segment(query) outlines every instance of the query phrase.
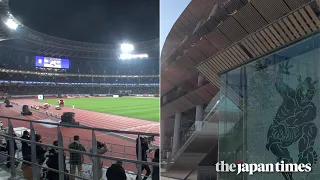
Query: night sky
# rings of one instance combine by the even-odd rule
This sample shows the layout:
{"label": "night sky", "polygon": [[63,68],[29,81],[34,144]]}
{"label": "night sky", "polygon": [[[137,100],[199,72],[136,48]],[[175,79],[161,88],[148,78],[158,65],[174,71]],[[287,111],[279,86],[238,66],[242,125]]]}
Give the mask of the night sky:
{"label": "night sky", "polygon": [[159,0],[10,0],[10,8],[13,16],[25,25],[37,31],[50,35],[71,40],[96,43],[109,44],[118,44],[124,41],[132,43],[150,40],[159,38]]}

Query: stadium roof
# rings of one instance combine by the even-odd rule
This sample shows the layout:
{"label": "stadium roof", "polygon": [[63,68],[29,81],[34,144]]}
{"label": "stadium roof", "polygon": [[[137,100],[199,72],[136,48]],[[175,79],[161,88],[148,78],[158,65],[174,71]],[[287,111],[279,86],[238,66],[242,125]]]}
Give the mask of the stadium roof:
{"label": "stadium roof", "polygon": [[[15,20],[19,21],[20,27],[15,31],[10,31],[2,22],[0,26],[0,42],[0,46],[4,46],[15,49],[34,52],[40,55],[58,57],[73,57],[84,58],[107,59],[113,59],[117,57],[120,47],[121,42],[128,42],[134,44],[135,48],[135,53],[146,53],[158,60],[159,54],[159,25],[159,17],[150,17],[159,12],[155,12],[147,17],[138,9],[144,9],[144,5],[138,4],[130,7],[134,9],[126,9],[117,2],[113,2],[108,6],[113,6],[114,10],[110,10],[110,13],[106,13],[104,17],[108,16],[112,22],[119,18],[120,22],[117,22],[113,27],[103,26],[103,24],[113,25],[110,23],[105,23],[97,18],[93,17],[91,21],[95,21],[97,24],[93,30],[87,27],[83,29],[83,25],[76,30],[70,29],[72,25],[65,25],[66,21],[62,23],[55,24],[52,20],[48,19],[46,24],[40,19],[52,16],[56,13],[69,15],[61,10],[67,10],[62,8],[55,11],[50,10],[46,7],[48,12],[38,11],[49,2],[44,3],[37,0],[24,2],[17,0],[10,0],[11,7],[15,7],[14,2],[27,3],[22,7],[26,10],[22,11],[20,16],[17,12],[17,17],[13,15]],[[1,0],[0,5],[1,20],[5,21],[12,13],[9,7],[9,0]],[[76,8],[69,9],[70,13],[80,13],[84,21],[88,21],[88,17],[84,15],[82,7],[86,4],[80,0],[80,5],[78,8],[78,0],[72,4],[77,4]],[[31,23],[33,21],[22,18],[23,12],[28,14],[26,11],[33,11],[29,13],[39,17],[37,18],[26,15],[27,17],[34,18],[40,22],[40,27]],[[158,9],[152,4],[148,4],[147,0],[142,0],[141,3],[146,3],[150,9]],[[35,1],[41,4],[41,8],[38,7],[33,9],[32,5]],[[100,44],[90,43],[100,40],[107,44]],[[105,32],[112,35],[108,37],[102,35]],[[64,1],[59,0],[55,3],[60,4]],[[81,42],[78,40],[84,40],[90,42]],[[149,10],[144,10],[144,12],[150,13]],[[97,7],[98,4],[94,4],[93,7]],[[153,22],[147,18],[153,18]],[[126,7],[131,5],[128,2]],[[38,32],[43,29],[45,32]],[[32,8],[28,8],[31,3]],[[63,35],[63,31],[68,32]],[[100,28],[97,27],[99,22]],[[96,11],[101,12],[101,9]],[[98,36],[103,36],[100,39]],[[132,20],[129,22],[125,20]],[[95,38],[89,38],[95,36]],[[132,15],[137,14],[137,16]]]}
{"label": "stadium roof", "polygon": [[119,1],[109,0],[90,1],[86,0],[34,0],[30,1],[16,0],[10,0],[9,5],[11,13],[23,24],[37,31],[60,38],[84,42],[104,44],[116,44],[124,40],[128,40],[132,42],[142,42],[159,38],[159,1],[155,0],[123,0]]}

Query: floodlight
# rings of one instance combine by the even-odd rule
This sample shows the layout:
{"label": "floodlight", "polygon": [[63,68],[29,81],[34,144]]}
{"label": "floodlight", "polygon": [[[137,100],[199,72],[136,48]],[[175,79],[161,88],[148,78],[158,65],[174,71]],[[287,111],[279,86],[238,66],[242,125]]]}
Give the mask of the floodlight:
{"label": "floodlight", "polygon": [[18,24],[11,19],[8,19],[5,23],[8,27],[9,28],[15,30],[17,29],[18,25]]}
{"label": "floodlight", "polygon": [[131,44],[122,44],[121,46],[121,50],[124,52],[130,52],[134,50],[134,46]]}

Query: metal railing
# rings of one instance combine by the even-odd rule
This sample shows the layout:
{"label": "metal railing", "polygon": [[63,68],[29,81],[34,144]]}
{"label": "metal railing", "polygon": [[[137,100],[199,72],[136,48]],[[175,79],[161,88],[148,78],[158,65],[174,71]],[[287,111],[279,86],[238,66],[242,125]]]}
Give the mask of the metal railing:
{"label": "metal railing", "polygon": [[[144,161],[142,160],[141,147],[140,137],[145,136],[159,136],[159,134],[151,133],[135,132],[115,130],[87,127],[47,122],[42,122],[31,120],[22,119],[3,116],[0,116],[1,120],[6,119],[8,120],[8,134],[0,134],[0,136],[5,137],[8,142],[9,140],[9,155],[5,154],[5,156],[10,157],[10,165],[11,179],[16,179],[16,170],[15,165],[17,160],[26,163],[31,164],[32,170],[33,180],[37,180],[39,175],[40,169],[43,169],[54,172],[59,173],[59,179],[64,180],[65,176],[74,177],[80,179],[88,179],[78,175],[72,174],[65,171],[64,156],[64,151],[72,153],[77,153],[83,155],[89,156],[92,161],[92,178],[89,179],[98,180],[99,176],[99,159],[104,160],[120,161],[122,162],[136,164],[137,166],[137,176],[139,180],[141,180],[142,165],[159,167],[159,163]],[[138,160],[107,156],[104,156],[98,153],[96,136],[96,132],[100,132],[126,134],[136,135],[138,142]],[[87,130],[91,131],[92,135],[92,152],[87,152],[64,148],[64,141],[60,127],[66,127]],[[37,163],[36,146],[47,147],[58,150],[59,158],[59,170],[54,169],[46,167],[42,165]],[[43,143],[36,142],[36,134],[34,126],[34,123],[39,124],[57,125],[57,134],[58,146],[51,145]],[[15,149],[14,145],[16,139],[17,140],[31,144],[31,162],[26,161],[18,157],[15,157]],[[14,137],[13,123],[17,121],[21,121],[26,122],[30,124],[30,140],[23,139],[19,137]]]}
{"label": "metal railing", "polygon": [[[106,144],[108,148],[108,152],[110,155],[111,156],[117,157],[121,157],[125,158],[129,156],[130,157],[136,157],[136,154],[130,152],[134,151],[135,152],[136,147],[134,146],[125,145],[110,143],[106,142]],[[58,140],[57,135],[56,133],[48,132],[43,130],[35,129],[35,132],[40,135],[43,140],[42,142],[48,144],[52,144],[53,142]],[[85,139],[81,138],[81,143],[85,148],[88,152],[92,147],[92,140]],[[73,142],[73,137],[67,136],[63,136],[64,144],[68,146],[69,144]],[[126,169],[126,163],[123,163],[123,168]],[[149,157],[146,159],[151,160],[152,160],[153,157]],[[155,148],[157,146],[150,146],[154,148]],[[90,163],[88,162],[84,161],[86,162],[84,163]],[[22,149],[17,149],[20,150]]]}

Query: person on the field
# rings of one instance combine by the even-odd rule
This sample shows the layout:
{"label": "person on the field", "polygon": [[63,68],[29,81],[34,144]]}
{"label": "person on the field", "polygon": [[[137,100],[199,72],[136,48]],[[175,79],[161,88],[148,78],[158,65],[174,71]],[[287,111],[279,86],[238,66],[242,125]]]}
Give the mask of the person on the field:
{"label": "person on the field", "polygon": [[75,105],[72,106],[73,110],[75,109]]}

